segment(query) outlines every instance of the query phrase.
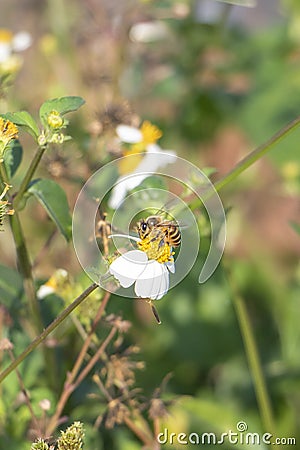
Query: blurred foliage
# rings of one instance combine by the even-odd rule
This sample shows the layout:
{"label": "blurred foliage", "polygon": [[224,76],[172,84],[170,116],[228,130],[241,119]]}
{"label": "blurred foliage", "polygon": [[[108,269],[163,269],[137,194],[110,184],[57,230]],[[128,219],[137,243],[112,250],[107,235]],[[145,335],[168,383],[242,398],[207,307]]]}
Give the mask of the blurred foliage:
{"label": "blurred foliage", "polygon": [[[113,139],[115,126],[119,123],[136,124],[141,117],[151,120],[163,130],[163,147],[176,149],[178,154],[202,167],[216,167],[215,179],[227,171],[253,147],[265,141],[283,126],[300,114],[300,60],[299,5],[297,1],[267,2],[271,12],[263,25],[259,20],[261,4],[251,9],[220,3],[214,19],[206,20],[200,1],[149,0],[101,1],[32,0],[24,2],[2,0],[0,26],[19,29],[20,23],[32,34],[33,46],[23,54],[23,66],[14,83],[1,86],[0,112],[28,110],[33,115],[45,99],[67,95],[78,95],[86,99],[86,107],[78,113],[68,128],[73,140],[66,143],[63,152],[55,146],[45,158],[39,172],[62,186],[72,207],[85,180],[96,170],[117,154]],[[201,255],[188,277],[168,293],[157,306],[163,323],[157,327],[144,303],[112,296],[106,312],[118,314],[133,324],[121,343],[122,350],[134,344],[139,347],[146,368],[135,373],[136,385],[145,396],[151,396],[167,374],[171,373],[163,398],[172,403],[161,424],[171,432],[220,433],[236,429],[236,423],[244,419],[250,432],[264,433],[251,378],[226,276],[221,265],[204,286],[197,283],[202,260]],[[274,411],[277,436],[294,436],[299,441],[300,368],[299,347],[300,343],[299,320],[300,309],[299,218],[300,167],[298,130],[279,144],[270,154],[221,194],[228,213],[228,237],[225,257],[237,282],[253,323],[261,360]],[[90,297],[72,322],[68,319],[47,342],[53,357],[45,367],[42,351],[34,351],[19,368],[35,414],[41,422],[53,413],[66,377],[83,343],[78,328],[80,321],[88,328],[92,320],[84,311],[100,299]],[[49,278],[60,266],[72,273],[75,296],[90,283],[82,274],[73,250],[55,230],[43,209],[29,199],[27,209],[21,215],[39,285]],[[86,378],[69,400],[63,413],[69,423],[79,420],[85,424],[85,449],[141,449],[141,443],[124,424],[108,430],[97,418],[105,414],[105,399],[91,379]],[[0,276],[0,333],[12,342],[14,355],[19,355],[34,337],[26,310],[21,278],[15,269],[13,246],[9,231],[0,234],[1,257]],[[0,449],[29,449],[34,426],[15,372],[7,378],[0,387]],[[131,40],[129,32],[134,24],[145,21],[159,21],[166,25],[166,35],[148,42]],[[70,296],[53,294],[40,301],[44,323],[48,323],[72,300]],[[23,151],[23,162],[15,174],[20,161],[8,163],[16,184],[20,181],[22,171],[33,155]],[[9,362],[9,355],[0,352],[0,362],[4,369]],[[31,138],[19,133],[27,148],[34,147]],[[47,254],[42,250],[52,232],[54,236]],[[65,234],[69,238],[69,216],[63,218]],[[50,401],[50,410],[44,411],[41,405],[43,398]],[[245,448],[241,444],[225,448]],[[98,339],[106,335],[101,328]]]}

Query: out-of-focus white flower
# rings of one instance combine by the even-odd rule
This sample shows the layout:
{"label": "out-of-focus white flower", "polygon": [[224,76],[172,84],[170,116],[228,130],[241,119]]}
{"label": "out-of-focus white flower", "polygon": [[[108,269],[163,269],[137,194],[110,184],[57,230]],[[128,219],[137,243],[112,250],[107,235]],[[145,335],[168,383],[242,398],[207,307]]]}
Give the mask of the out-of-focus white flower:
{"label": "out-of-focus white flower", "polygon": [[131,144],[141,142],[143,138],[143,135],[140,129],[130,126],[122,124],[117,126],[116,131],[116,132],[118,136],[122,142],[129,143]]}
{"label": "out-of-focus white flower", "polygon": [[46,399],[41,400],[39,403],[40,408],[44,411],[49,411],[51,407],[51,403],[50,400],[45,398]]}
{"label": "out-of-focus white flower", "polygon": [[144,179],[153,174],[160,168],[176,161],[176,153],[172,151],[167,151],[161,150],[159,146],[154,144],[148,146],[146,154],[143,157],[139,165],[128,175],[119,178],[114,188],[113,188],[111,196],[109,200],[109,206],[115,209],[119,207],[125,198],[128,191],[130,191],[142,183]]}
{"label": "out-of-focus white flower", "polygon": [[20,32],[14,35],[10,30],[4,29],[0,29],[0,64],[6,63],[11,56],[13,52],[20,52],[26,50],[32,44],[32,39],[29,33],[25,32]]}
{"label": "out-of-focus white flower", "polygon": [[68,272],[64,269],[57,269],[47,282],[45,284],[41,285],[37,292],[37,298],[42,299],[55,292],[61,292],[69,283],[69,277]]}
{"label": "out-of-focus white flower", "polygon": [[132,250],[125,253],[112,262],[109,268],[109,272],[117,279],[122,287],[127,288],[135,284],[134,287],[135,294],[139,297],[144,298],[148,298],[152,300],[157,300],[162,298],[167,292],[169,288],[169,272],[166,264],[153,260],[148,259],[148,257],[145,252],[138,250]]}
{"label": "out-of-focus white flower", "polygon": [[[108,203],[110,207],[115,209],[120,206],[126,196],[127,192],[140,185],[143,180],[149,176],[155,173],[158,169],[176,161],[176,153],[171,150],[163,150],[156,142],[162,135],[160,130],[149,122],[145,120],[140,129],[125,125],[119,125],[116,130],[118,137],[122,142],[131,146],[128,150],[124,152],[124,157],[119,164],[119,170],[122,175],[117,181],[117,183],[114,187]],[[133,154],[135,158],[125,158]],[[132,161],[135,163],[135,167],[131,168]]]}
{"label": "out-of-focus white flower", "polygon": [[158,21],[142,22],[135,24],[131,27],[129,35],[131,40],[135,42],[145,43],[149,43],[164,39],[168,36],[169,32],[167,26],[164,22],[156,20]]}

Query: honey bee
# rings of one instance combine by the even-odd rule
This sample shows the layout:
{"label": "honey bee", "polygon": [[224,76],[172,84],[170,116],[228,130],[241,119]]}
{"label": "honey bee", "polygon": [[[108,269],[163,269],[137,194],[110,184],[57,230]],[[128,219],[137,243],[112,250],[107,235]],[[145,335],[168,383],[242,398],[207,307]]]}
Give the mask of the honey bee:
{"label": "honey bee", "polygon": [[180,231],[179,226],[175,221],[168,220],[164,220],[161,216],[157,215],[153,215],[141,220],[137,224],[137,229],[140,239],[148,238],[152,242],[159,240],[158,248],[162,247],[164,244],[168,244],[171,247],[178,247],[181,242],[181,235]]}

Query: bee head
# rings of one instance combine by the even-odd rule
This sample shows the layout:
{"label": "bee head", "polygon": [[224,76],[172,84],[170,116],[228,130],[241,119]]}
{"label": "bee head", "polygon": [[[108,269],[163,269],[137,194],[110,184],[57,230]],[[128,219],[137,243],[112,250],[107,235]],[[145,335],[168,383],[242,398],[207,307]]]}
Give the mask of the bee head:
{"label": "bee head", "polygon": [[161,222],[161,218],[158,216],[150,216],[146,219],[146,223],[149,228],[152,228],[157,225],[157,224]]}
{"label": "bee head", "polygon": [[147,230],[148,226],[147,222],[143,220],[141,220],[140,225],[141,230],[144,232]]}
{"label": "bee head", "polygon": [[148,228],[147,222],[143,219],[137,223],[136,228],[137,232],[142,240]]}

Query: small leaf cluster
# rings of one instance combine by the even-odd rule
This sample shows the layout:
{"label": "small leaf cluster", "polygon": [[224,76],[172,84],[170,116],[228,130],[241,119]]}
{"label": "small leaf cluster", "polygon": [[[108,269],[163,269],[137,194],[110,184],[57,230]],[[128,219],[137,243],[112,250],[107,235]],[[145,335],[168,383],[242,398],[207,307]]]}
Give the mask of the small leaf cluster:
{"label": "small leaf cluster", "polygon": [[[41,128],[31,114],[26,111],[12,112],[8,112],[1,117],[1,120],[6,121],[28,133],[34,138],[39,147],[37,155],[33,160],[32,165],[37,166],[43,154],[48,148],[48,144],[61,144],[71,138],[63,133],[63,131],[69,123],[64,117],[67,113],[75,111],[84,104],[84,99],[75,95],[47,100],[42,104],[39,111],[39,115]],[[56,225],[58,229],[68,242],[71,237],[71,217],[66,195],[61,186],[52,180],[38,178],[33,180],[31,175],[25,182],[22,198],[17,198],[14,205],[16,210],[20,210],[25,207],[27,199],[31,196],[35,197],[45,210],[50,218]],[[10,140],[6,147],[3,161],[9,182],[15,174],[22,161],[23,151],[21,144],[16,135],[14,139]]]}
{"label": "small leaf cluster", "polygon": [[27,111],[11,112],[5,114],[4,118],[10,121],[30,134],[37,142],[41,146],[51,143],[60,144],[71,138],[63,134],[62,131],[68,125],[68,121],[64,117],[65,114],[78,110],[84,103],[84,101],[81,97],[75,96],[68,96],[47,100],[41,106],[39,112],[39,116],[42,127],[40,129],[35,119]]}

